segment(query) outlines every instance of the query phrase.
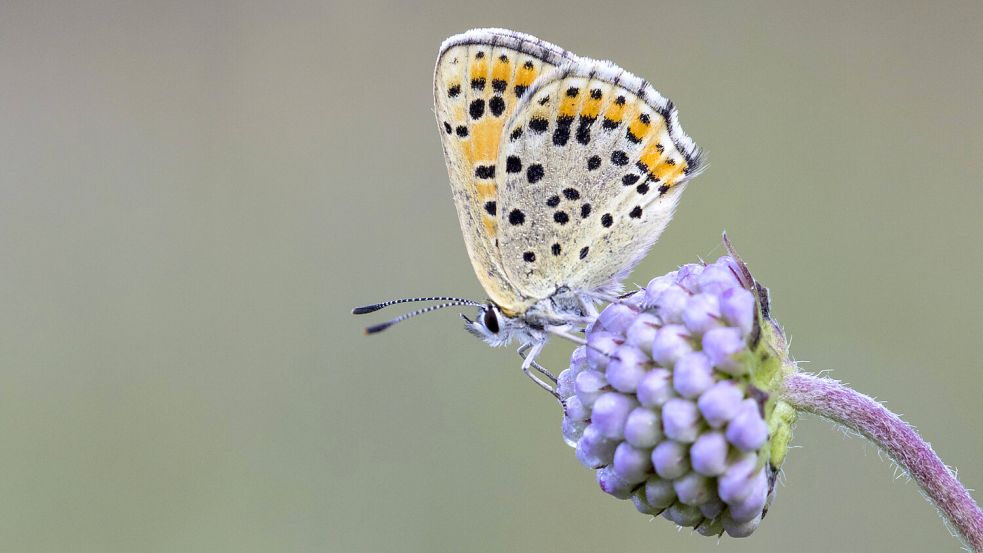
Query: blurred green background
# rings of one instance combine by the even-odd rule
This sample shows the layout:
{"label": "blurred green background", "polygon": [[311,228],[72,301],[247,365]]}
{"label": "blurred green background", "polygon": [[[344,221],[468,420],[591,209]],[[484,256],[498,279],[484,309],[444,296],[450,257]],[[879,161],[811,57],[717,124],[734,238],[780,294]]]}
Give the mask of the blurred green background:
{"label": "blurred green background", "polygon": [[[760,530],[747,540],[706,539],[636,513],[630,503],[604,496],[559,436],[560,413],[551,399],[522,376],[512,349],[492,350],[463,332],[455,313],[443,312],[368,339],[360,328],[385,316],[351,317],[352,305],[429,292],[483,298],[466,256],[451,201],[431,104],[434,56],[443,38],[476,26],[504,26],[538,35],[580,54],[611,59],[649,80],[679,106],[684,128],[708,151],[709,170],[689,187],[674,222],[632,278],[639,283],[689,261],[721,255],[720,232],[726,229],[758,278],[772,289],[776,313],[808,371],[824,370],[881,399],[917,426],[969,487],[983,487],[980,337],[983,333],[983,107],[983,3],[552,2],[35,2],[4,0],[0,13],[0,550],[24,552],[467,551],[959,551],[930,505],[872,448],[811,417],[801,419],[776,502]],[[554,341],[542,359],[560,369],[571,346]]]}

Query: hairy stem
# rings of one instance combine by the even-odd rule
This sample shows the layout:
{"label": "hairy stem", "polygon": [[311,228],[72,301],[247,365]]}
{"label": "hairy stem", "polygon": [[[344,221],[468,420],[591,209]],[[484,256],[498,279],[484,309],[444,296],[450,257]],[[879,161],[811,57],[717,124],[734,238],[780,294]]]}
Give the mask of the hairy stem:
{"label": "hairy stem", "polygon": [[834,380],[795,372],[785,379],[781,397],[798,410],[808,412],[824,417],[858,432],[883,450],[914,479],[950,526],[973,552],[983,553],[983,512],[970,495],[930,446],[913,428],[875,400]]}

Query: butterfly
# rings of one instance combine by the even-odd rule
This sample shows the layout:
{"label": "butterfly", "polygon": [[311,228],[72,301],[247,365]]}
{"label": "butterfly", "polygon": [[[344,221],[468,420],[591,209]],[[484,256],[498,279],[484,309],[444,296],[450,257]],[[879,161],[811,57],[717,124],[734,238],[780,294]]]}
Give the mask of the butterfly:
{"label": "butterfly", "polygon": [[474,321],[462,314],[468,331],[495,347],[518,341],[524,374],[555,395],[551,386],[530,372],[530,367],[555,383],[556,378],[534,360],[552,334],[583,343],[577,336],[597,315],[597,303],[618,300],[622,280],[645,255],[669,223],[685,184],[703,168],[700,148],[682,131],[674,105],[642,79],[609,62],[582,57],[532,36],[507,29],[475,29],[446,39],[439,49],[434,78],[434,106],[454,202],[470,260],[489,301],[485,303],[444,296],[400,299],[356,308],[352,313],[363,314],[402,302],[445,301],[365,329],[371,334],[409,318],[450,306],[472,306],[478,309]]}

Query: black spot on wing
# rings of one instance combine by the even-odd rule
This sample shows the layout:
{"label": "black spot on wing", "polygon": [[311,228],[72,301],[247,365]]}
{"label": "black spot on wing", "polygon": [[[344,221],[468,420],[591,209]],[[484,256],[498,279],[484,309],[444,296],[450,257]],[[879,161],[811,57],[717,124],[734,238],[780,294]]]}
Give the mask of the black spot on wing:
{"label": "black spot on wing", "polygon": [[480,179],[493,179],[495,176],[495,165],[480,165],[476,167],[475,172],[475,176]]}
{"label": "black spot on wing", "polygon": [[500,96],[496,95],[491,98],[488,105],[493,116],[498,117],[502,115],[506,108],[505,100]]}
{"label": "black spot on wing", "polygon": [[596,119],[595,117],[590,117],[580,116],[576,133],[576,139],[580,144],[587,145],[590,141],[591,136],[590,132],[590,128]]}
{"label": "black spot on wing", "polygon": [[542,133],[546,131],[548,127],[548,123],[547,119],[538,117],[530,118],[529,124],[529,128],[533,131],[538,133]]}
{"label": "black spot on wing", "polygon": [[559,146],[565,146],[570,137],[570,130],[573,120],[573,116],[561,116],[557,118],[557,127],[554,131],[552,140],[554,145]]}
{"label": "black spot on wing", "polygon": [[506,173],[517,173],[521,171],[522,167],[521,159],[517,156],[508,156],[506,162]]}
{"label": "black spot on wing", "polygon": [[472,101],[469,107],[469,113],[472,119],[479,119],[484,114],[485,108],[485,101],[482,99],[477,99]]}

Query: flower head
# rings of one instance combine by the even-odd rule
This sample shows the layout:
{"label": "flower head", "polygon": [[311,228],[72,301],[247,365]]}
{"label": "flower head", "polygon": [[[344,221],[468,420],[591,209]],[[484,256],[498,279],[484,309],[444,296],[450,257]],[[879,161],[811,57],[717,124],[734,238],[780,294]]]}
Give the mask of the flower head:
{"label": "flower head", "polygon": [[746,537],[757,528],[773,500],[778,472],[786,454],[796,412],[776,395],[779,385],[794,365],[787,362],[785,339],[770,317],[767,291],[752,279],[746,265],[732,252],[711,264],[689,264],[672,273],[651,280],[645,288],[607,307],[587,330],[587,344],[573,352],[570,367],[561,373],[557,390],[564,402],[563,434],[582,464],[597,471],[597,481],[603,491],[620,499],[631,499],[641,513],[660,515],[681,526],[693,527],[702,535]]}

